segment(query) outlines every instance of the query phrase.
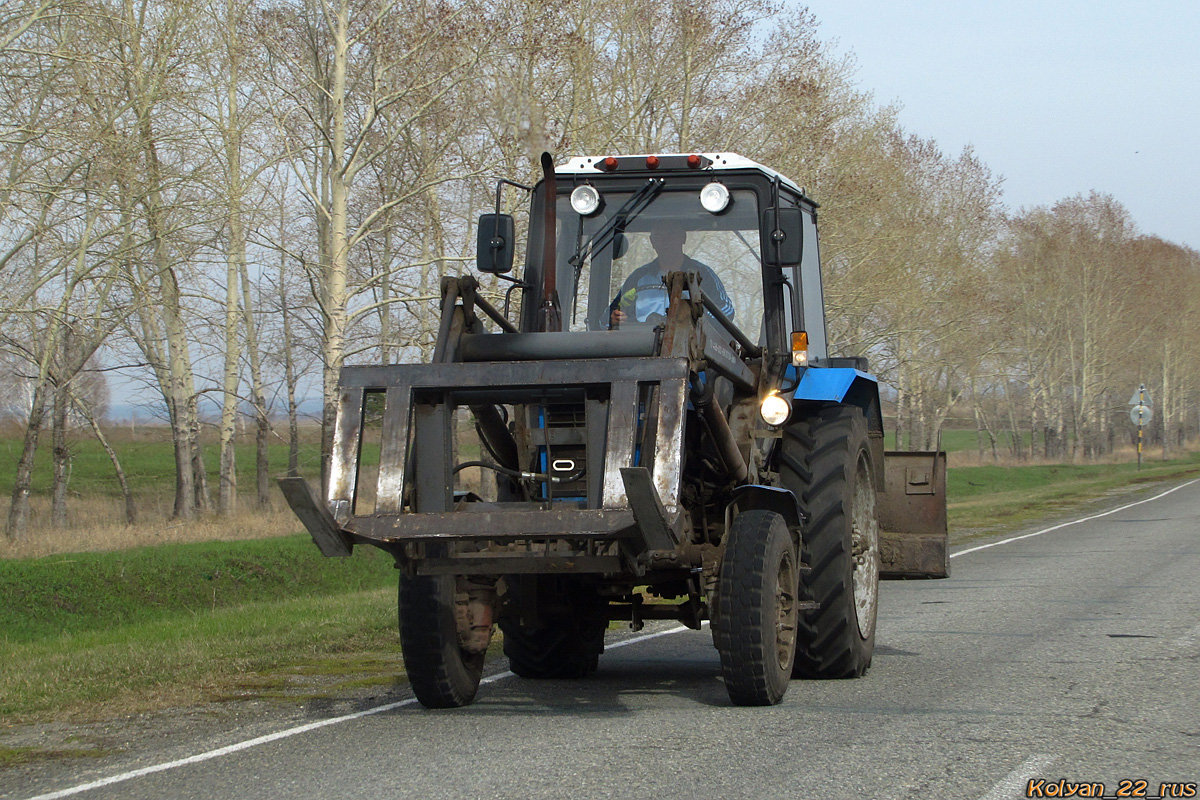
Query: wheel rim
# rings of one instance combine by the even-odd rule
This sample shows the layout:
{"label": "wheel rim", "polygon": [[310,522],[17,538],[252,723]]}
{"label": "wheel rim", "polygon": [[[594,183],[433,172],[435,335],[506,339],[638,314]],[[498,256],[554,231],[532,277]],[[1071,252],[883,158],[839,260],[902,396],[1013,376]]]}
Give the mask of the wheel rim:
{"label": "wheel rim", "polygon": [[790,671],[795,650],[797,615],[796,597],[797,575],[791,551],[785,551],[779,563],[776,587],[776,654],[780,668],[785,671]]}
{"label": "wheel rim", "polygon": [[860,456],[857,466],[851,522],[854,603],[860,637],[866,639],[871,635],[875,622],[878,597],[879,557],[878,526],[875,515],[875,495],[869,468],[865,456]]}

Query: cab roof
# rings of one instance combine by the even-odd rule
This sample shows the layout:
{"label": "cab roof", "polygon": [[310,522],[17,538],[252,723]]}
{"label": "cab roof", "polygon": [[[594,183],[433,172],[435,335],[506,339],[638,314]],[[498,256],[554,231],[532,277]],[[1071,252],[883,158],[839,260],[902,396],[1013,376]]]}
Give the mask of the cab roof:
{"label": "cab roof", "polygon": [[[772,180],[778,178],[785,186],[804,196],[804,189],[789,178],[774,170],[736,153],[719,153],[709,153],[637,154],[613,156],[621,166],[614,169],[605,168],[606,156],[581,156],[570,158],[565,165],[556,166],[554,174],[563,176],[580,175],[606,175],[618,171],[659,171],[672,174],[699,172],[717,173],[736,170],[756,170]],[[700,167],[687,167],[688,158],[699,155]],[[655,157],[662,166],[648,167],[647,160]]]}

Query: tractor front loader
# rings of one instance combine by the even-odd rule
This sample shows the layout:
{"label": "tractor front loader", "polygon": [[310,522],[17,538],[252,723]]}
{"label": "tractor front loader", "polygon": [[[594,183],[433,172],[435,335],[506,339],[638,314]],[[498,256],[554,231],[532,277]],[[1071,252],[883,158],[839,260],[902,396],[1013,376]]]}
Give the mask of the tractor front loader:
{"label": "tractor front loader", "polygon": [[[879,578],[946,575],[945,454],[884,454],[878,385],[863,359],[828,356],[816,222],[818,207],[793,181],[732,153],[575,158],[559,169],[544,155],[542,181],[527,190],[531,196],[529,243],[521,278],[510,277],[516,247],[514,219],[497,211],[479,219],[478,269],[508,280],[520,312],[496,309],[471,276],[443,279],[441,324],[431,364],[344,367],[341,374],[334,445],[323,496],[301,478],[282,479],[284,494],[325,556],[348,556],[357,543],[385,549],[400,567],[399,622],[405,667],[417,698],[428,707],[462,707],[475,697],[487,648],[497,625],[513,672],[525,678],[580,678],[596,670],[609,621],[675,620],[694,629],[709,621],[730,700],[741,706],[779,703],[791,678],[858,677],[872,661]],[[381,444],[377,477],[366,479],[361,458],[366,425],[377,425]],[[495,479],[470,483],[465,476],[483,473]]]}

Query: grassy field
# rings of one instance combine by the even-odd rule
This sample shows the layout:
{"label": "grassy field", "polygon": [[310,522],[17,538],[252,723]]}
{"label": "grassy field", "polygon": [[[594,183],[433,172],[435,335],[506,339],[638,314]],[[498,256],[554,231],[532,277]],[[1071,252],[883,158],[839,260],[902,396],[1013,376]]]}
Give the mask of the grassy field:
{"label": "grassy field", "polygon": [[1044,464],[1017,466],[963,466],[949,468],[947,474],[947,492],[951,540],[956,542],[1013,529],[1036,519],[1075,509],[1086,501],[1129,490],[1147,483],[1200,476],[1200,452],[1190,452],[1168,462],[1146,460],[1140,472],[1135,462],[1091,464]]}
{"label": "grassy field", "polygon": [[[977,454],[979,445],[976,431],[965,429],[943,429],[941,436],[941,448],[949,453]],[[997,452],[1002,457],[1007,456],[1012,436],[1006,431],[997,433]],[[885,419],[885,446],[889,449],[895,449],[895,427],[893,419]],[[1025,449],[1028,450],[1029,436],[1027,432],[1023,438]],[[990,458],[990,447],[985,438],[986,456]]]}
{"label": "grassy field", "polygon": [[[19,550],[0,551],[0,664],[0,721],[9,726],[21,721],[97,718],[176,705],[255,697],[301,699],[342,692],[351,687],[387,686],[404,677],[395,630],[395,572],[388,557],[372,548],[360,548],[350,560],[324,560],[287,512],[247,515],[258,523],[204,519],[184,525],[156,520],[123,534],[115,527],[79,525],[69,531],[37,530],[37,536],[60,544],[25,558]],[[957,542],[1010,529],[1050,514],[1077,512],[1089,501],[1132,490],[1141,483],[1200,476],[1200,453],[1190,453],[1168,463],[1149,459],[1140,473],[1134,464],[952,466],[948,478],[952,539]],[[119,444],[145,498],[162,497],[172,464],[169,444],[127,438]],[[112,489],[108,462],[78,443],[71,487],[84,494],[71,502],[80,509]],[[39,756],[36,752],[6,750],[0,742],[0,766]],[[284,469],[287,452],[281,445],[272,451],[272,468]],[[48,490],[47,472],[41,472],[34,493]],[[315,444],[305,457],[310,469],[316,464]],[[12,452],[13,442],[0,442],[0,452]],[[0,478],[12,480],[0,460]],[[240,463],[253,463],[248,450]]]}
{"label": "grassy field", "polygon": [[313,659],[346,658],[367,641],[395,655],[394,588],[397,575],[387,555],[367,547],[348,559],[324,560],[305,534],[251,541],[191,543],[0,561],[0,591],[7,600],[0,609],[0,660],[7,666],[0,677],[0,716],[22,718],[157,705],[166,699],[196,701],[232,691],[248,675]]}
{"label": "grassy field", "polygon": [[276,538],[235,542],[201,542],[104,552],[89,552],[39,558],[0,560],[0,581],[6,601],[0,608],[0,630],[10,643],[21,643],[115,627],[156,622],[186,614],[191,616],[252,603],[270,603],[302,595],[338,595],[390,586],[395,577],[391,559],[375,548],[361,548],[352,559],[324,559],[305,533]]}
{"label": "grassy field", "polygon": [[[143,427],[136,434],[119,428],[109,433],[134,495],[139,497],[158,496],[171,489],[174,472],[174,454],[164,429]],[[72,460],[70,482],[71,492],[79,496],[121,498],[121,493],[109,458],[94,438],[81,436],[71,442]],[[19,437],[10,435],[0,437],[0,491],[5,496],[11,495],[15,466],[20,456],[23,443]],[[32,481],[33,496],[49,494],[51,486],[52,470],[48,435],[41,438]],[[255,449],[252,439],[248,438],[235,447],[243,490],[252,489]],[[300,473],[311,476],[320,472],[319,439],[306,435],[300,450]],[[288,453],[286,442],[276,441],[269,446],[269,461],[272,474],[286,473]],[[219,444],[205,441],[202,450],[211,485],[216,486]]]}
{"label": "grassy field", "polygon": [[[247,539],[294,533],[302,529],[286,507],[273,479],[286,474],[289,451],[285,440],[276,439],[268,445],[272,509],[258,510],[255,501],[255,448],[251,439],[236,446],[239,482],[239,512],[232,520],[204,514],[193,520],[172,520],[174,483],[174,455],[166,428],[141,426],[136,432],[120,427],[107,432],[125,471],[137,507],[138,525],[128,527],[124,522],[124,504],[111,462],[99,443],[82,433],[70,440],[71,457],[68,488],[68,527],[62,531],[50,525],[50,499],[52,468],[48,435],[42,436],[32,477],[30,530],[24,540],[16,543],[0,536],[0,558],[27,557],[175,542]],[[9,498],[23,441],[11,430],[0,434],[0,497]],[[299,474],[314,480],[320,473],[319,430],[302,428]],[[203,450],[210,490],[215,503],[219,446],[215,441],[204,441]],[[364,443],[363,463],[378,463],[378,443]]]}

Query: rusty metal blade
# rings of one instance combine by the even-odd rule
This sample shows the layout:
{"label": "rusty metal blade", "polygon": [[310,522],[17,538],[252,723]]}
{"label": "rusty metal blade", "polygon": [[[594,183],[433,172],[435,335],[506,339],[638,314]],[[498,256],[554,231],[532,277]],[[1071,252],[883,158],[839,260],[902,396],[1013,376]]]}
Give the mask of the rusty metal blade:
{"label": "rusty metal blade", "polygon": [[320,500],[318,496],[306,479],[299,477],[285,477],[277,480],[286,501],[310,533],[314,542],[326,557],[346,557],[351,555],[352,547],[339,528],[331,512]]}
{"label": "rusty metal blade", "polygon": [[944,577],[949,576],[949,556],[946,502],[946,455],[944,451],[885,452],[885,491],[878,495],[876,508],[880,531],[881,578]]}

